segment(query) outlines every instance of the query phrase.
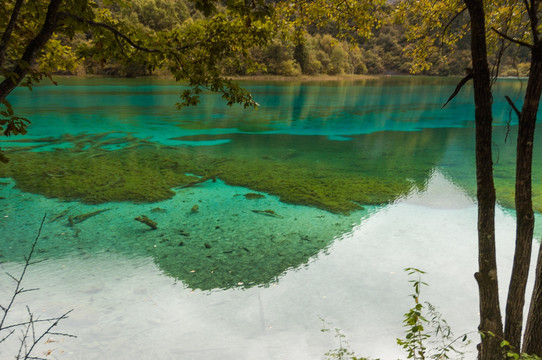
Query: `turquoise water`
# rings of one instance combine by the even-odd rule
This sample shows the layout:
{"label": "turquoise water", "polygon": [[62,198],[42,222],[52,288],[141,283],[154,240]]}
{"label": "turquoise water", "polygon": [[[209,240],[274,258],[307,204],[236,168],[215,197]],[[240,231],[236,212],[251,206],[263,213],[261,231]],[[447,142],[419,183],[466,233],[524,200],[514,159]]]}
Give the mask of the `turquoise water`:
{"label": "turquoise water", "polygon": [[[0,144],[12,161],[0,171],[0,259],[6,269],[17,272],[45,212],[47,216],[36,256],[45,261],[35,266],[27,281],[40,287],[40,296],[28,296],[23,300],[49,314],[69,307],[76,310],[65,326],[80,338],[55,344],[57,358],[76,359],[169,358],[196,359],[315,359],[336,346],[333,337],[320,334],[320,315],[343,329],[360,355],[394,359],[401,355],[394,338],[401,335],[401,315],[408,307],[408,284],[400,269],[411,265],[429,270],[436,288],[429,291],[455,322],[460,331],[476,328],[476,291],[471,279],[476,265],[472,93],[467,89],[445,108],[441,109],[458,79],[404,77],[322,82],[244,83],[261,105],[257,110],[225,106],[218,95],[205,94],[199,106],[177,111],[174,106],[182,87],[169,81],[152,79],[60,79],[60,86],[40,85],[31,92],[19,88],[9,101],[32,121],[28,136],[10,138]],[[495,118],[496,183],[499,196],[499,232],[507,271],[513,227],[512,197],[515,118],[511,114],[503,96],[518,97],[525,84],[514,79],[496,83]],[[534,172],[535,206],[542,209],[542,159],[536,158]],[[455,300],[449,296],[458,285],[473,291]],[[135,219],[144,215],[158,224],[156,230]],[[141,345],[126,350],[132,340]]]}

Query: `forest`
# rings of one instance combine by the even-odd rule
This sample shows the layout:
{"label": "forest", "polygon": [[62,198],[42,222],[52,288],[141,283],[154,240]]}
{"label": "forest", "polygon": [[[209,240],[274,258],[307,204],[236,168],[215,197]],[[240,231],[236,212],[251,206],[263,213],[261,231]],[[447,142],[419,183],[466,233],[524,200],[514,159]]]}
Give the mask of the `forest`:
{"label": "forest", "polygon": [[[252,61],[258,65],[254,68],[240,67],[226,60],[220,64],[223,75],[232,76],[274,75],[291,77],[295,76],[342,75],[404,75],[412,73],[412,60],[405,51],[409,45],[405,28],[413,19],[403,18],[398,20],[394,13],[394,7],[384,7],[380,22],[374,26],[371,37],[344,36],[333,21],[321,28],[311,23],[302,36],[294,36],[286,31],[277,33],[268,45],[250,47],[249,52]],[[171,30],[204,17],[195,7],[194,2],[183,0],[133,0],[126,6],[111,5],[110,10],[114,16],[144,31],[158,31]],[[98,75],[132,77],[156,74],[161,75],[160,71],[149,71],[143,63],[133,62],[123,64],[115,60],[97,61],[88,56],[76,69],[57,71],[57,73],[68,75]],[[464,75],[466,68],[470,66],[470,40],[467,36],[452,46],[453,57],[447,57],[439,52],[432,54],[429,60],[433,66],[416,74],[435,76]],[[505,50],[499,65],[499,76],[508,77],[527,76],[529,67],[529,53],[518,47],[510,47]],[[73,48],[86,45],[92,39],[82,34],[77,34],[74,39],[60,38],[61,43]],[[457,22],[452,25],[460,28],[463,23]]]}

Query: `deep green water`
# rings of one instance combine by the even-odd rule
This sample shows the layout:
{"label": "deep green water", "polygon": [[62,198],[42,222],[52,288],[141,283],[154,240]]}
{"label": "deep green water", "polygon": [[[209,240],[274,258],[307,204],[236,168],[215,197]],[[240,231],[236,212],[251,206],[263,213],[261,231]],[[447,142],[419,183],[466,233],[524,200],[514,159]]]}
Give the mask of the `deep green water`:
{"label": "deep green water", "polygon": [[[183,292],[173,290],[184,308],[192,292],[199,291],[230,304],[246,299],[234,291],[243,290],[248,298],[260,287],[284,294],[273,299],[279,309],[298,305],[281,305],[291,292],[309,300],[312,291],[338,297],[334,306],[323,307],[315,300],[304,308],[334,313],[345,322],[360,304],[348,303],[352,297],[371,310],[369,290],[403,267],[412,266],[443,254],[410,253],[415,246],[447,248],[449,235],[457,237],[457,246],[445,254],[457,252],[474,233],[466,219],[474,219],[474,139],[472,94],[468,87],[445,108],[441,108],[459,79],[394,77],[354,81],[264,82],[244,82],[261,106],[256,110],[225,106],[219,95],[205,94],[199,106],[176,111],[175,104],[183,87],[169,81],[153,79],[59,79],[60,86],[39,85],[31,92],[18,88],[10,99],[16,110],[33,121],[26,136],[3,139],[1,146],[12,161],[0,167],[0,261],[10,266],[22,263],[43,216],[47,215],[36,256],[51,265],[47,269],[60,278],[69,277],[70,293],[95,294],[121,301],[131,291],[123,287],[112,295],[107,285],[120,279],[108,279],[118,271],[134,281],[134,302],[143,293],[161,293],[166,278],[182,284]],[[513,203],[514,157],[516,122],[503,97],[519,98],[525,84],[518,80],[501,80],[495,84],[495,173],[499,204],[506,219],[499,222],[507,232]],[[542,207],[542,159],[539,155],[542,138],[539,131],[535,139],[534,198],[538,220]],[[213,317],[193,319],[185,338],[204,332],[203,325]],[[284,335],[297,332],[300,310],[284,322]],[[467,256],[449,257],[436,263],[453,261],[449,268],[464,268]],[[83,359],[108,357],[79,343]],[[87,276],[90,266],[105,279],[98,285]],[[144,216],[158,224],[155,230],[135,219]],[[58,264],[76,269],[70,274],[57,273]],[[111,305],[114,314],[132,311],[122,305]],[[234,351],[228,356],[211,358],[244,358],[244,352]],[[240,335],[235,344],[253,340],[250,335]],[[149,269],[148,261],[155,264],[161,277]],[[101,305],[97,311],[109,311],[109,305]],[[230,323],[222,331],[236,331]],[[94,334],[101,344],[110,341]],[[219,317],[237,318],[219,311]],[[359,280],[351,274],[362,274],[365,280]],[[305,285],[321,279],[322,285]],[[227,306],[227,312],[236,313],[235,307]],[[292,276],[305,279],[292,283]],[[123,345],[110,345],[117,352]],[[446,234],[439,229],[453,227]],[[348,273],[340,278],[327,276]],[[385,268],[384,279],[378,269]],[[298,359],[309,358],[304,352]],[[542,233],[537,224],[537,238]]]}

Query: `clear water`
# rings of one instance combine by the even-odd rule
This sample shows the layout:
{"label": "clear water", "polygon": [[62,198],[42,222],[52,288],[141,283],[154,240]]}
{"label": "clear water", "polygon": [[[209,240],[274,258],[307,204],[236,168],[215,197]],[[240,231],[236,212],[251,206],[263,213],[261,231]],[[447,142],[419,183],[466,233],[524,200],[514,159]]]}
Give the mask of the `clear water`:
{"label": "clear water", "polygon": [[[437,305],[458,334],[477,328],[477,291],[472,275],[476,268],[476,205],[474,199],[473,108],[469,88],[445,108],[441,108],[458,79],[404,77],[337,82],[245,83],[261,106],[256,110],[225,106],[218,95],[204,94],[201,106],[175,111],[180,85],[154,79],[61,79],[59,86],[40,85],[31,92],[17,89],[10,102],[33,121],[28,136],[2,142],[12,162],[0,170],[0,259],[5,270],[16,274],[46,212],[47,216],[36,256],[44,261],[30,267],[25,286],[41,289],[23,296],[12,318],[25,317],[24,303],[44,317],[75,309],[61,329],[79,337],[46,344],[42,351],[53,349],[52,359],[317,359],[339,346],[332,333],[322,333],[321,316],[347,334],[350,347],[361,355],[393,360],[403,355],[394,340],[401,335],[402,314],[409,308],[409,286],[403,268],[412,266],[428,270],[426,298]],[[501,277],[504,289],[510,266],[514,228],[512,205],[515,119],[511,115],[503,96],[519,97],[524,83],[509,80],[496,83],[495,116],[496,183],[501,206],[497,216]],[[542,159],[534,160],[535,208],[542,209]],[[10,294],[10,279],[4,276],[0,292],[1,305]],[[158,224],[156,230],[134,219],[144,215]],[[3,346],[0,355],[12,355],[13,349]],[[187,184],[209,175],[209,181]],[[537,154],[542,139],[537,135]]]}

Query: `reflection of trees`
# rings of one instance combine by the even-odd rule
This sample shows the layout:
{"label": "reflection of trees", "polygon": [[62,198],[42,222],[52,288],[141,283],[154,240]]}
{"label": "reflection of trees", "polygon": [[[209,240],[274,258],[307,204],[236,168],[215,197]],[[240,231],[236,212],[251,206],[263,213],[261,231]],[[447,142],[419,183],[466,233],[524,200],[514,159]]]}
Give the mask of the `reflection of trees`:
{"label": "reflection of trees", "polygon": [[[509,128],[505,126],[494,126],[494,178],[498,204],[509,209],[514,209],[515,166],[517,126],[513,125]],[[471,130],[464,130],[458,129],[454,131],[459,133],[463,132],[463,136],[457,137],[449,145],[449,150],[439,165],[452,181],[465,188],[473,197],[476,190],[476,180],[474,176],[475,171],[473,134]],[[533,206],[536,212],[542,213],[542,159],[534,156],[533,163]],[[542,140],[542,134],[535,134],[535,153],[540,151]]]}

